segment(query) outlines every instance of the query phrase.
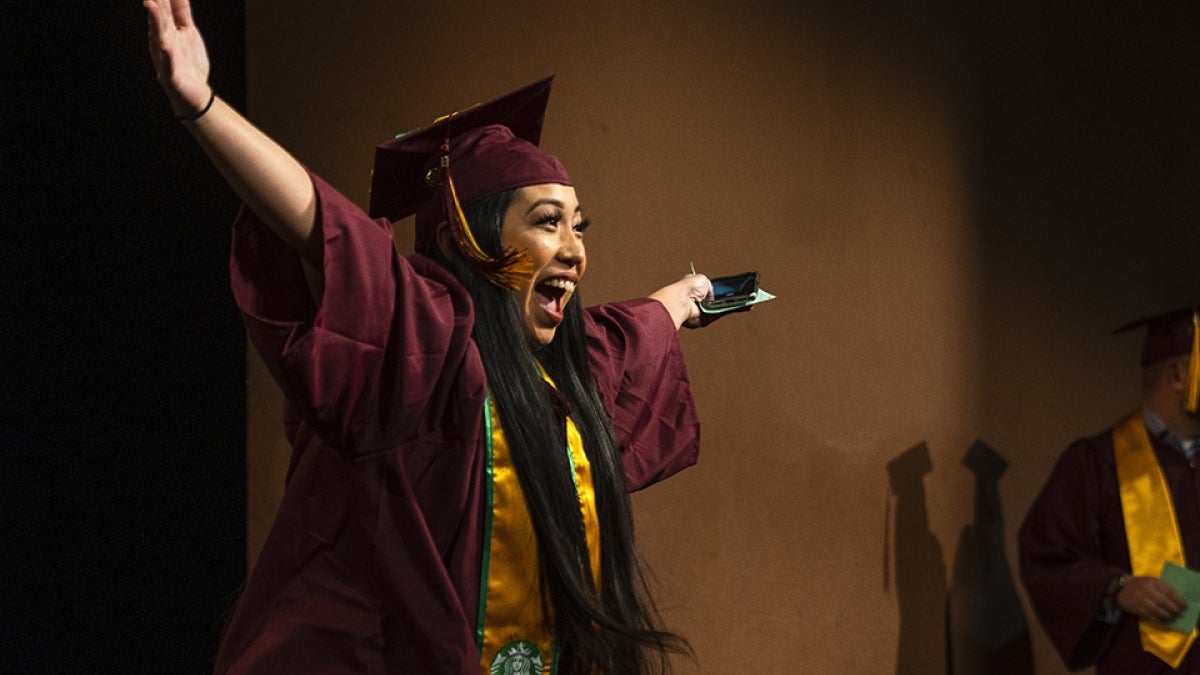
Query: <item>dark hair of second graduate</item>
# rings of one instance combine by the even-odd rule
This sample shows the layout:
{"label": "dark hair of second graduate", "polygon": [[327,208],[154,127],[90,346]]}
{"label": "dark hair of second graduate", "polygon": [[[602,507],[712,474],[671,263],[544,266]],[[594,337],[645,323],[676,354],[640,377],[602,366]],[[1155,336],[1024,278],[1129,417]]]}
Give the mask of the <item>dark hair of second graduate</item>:
{"label": "dark hair of second graduate", "polygon": [[[580,295],[576,291],[552,342],[535,353],[531,350],[520,308],[510,292],[479,278],[456,254],[446,257],[435,245],[430,252],[436,261],[452,271],[472,296],[475,312],[474,334],[537,538],[543,601],[560,654],[559,673],[639,675],[669,671],[668,653],[691,653],[684,639],[663,629],[645,581],[635,546],[632,512],[620,454],[608,416],[592,379],[586,345]],[[583,525],[564,429],[538,367],[539,360],[568,403],[591,464],[601,536],[601,592],[595,590]],[[464,210],[481,249],[494,256],[501,255],[500,232],[513,190],[483,199]]]}

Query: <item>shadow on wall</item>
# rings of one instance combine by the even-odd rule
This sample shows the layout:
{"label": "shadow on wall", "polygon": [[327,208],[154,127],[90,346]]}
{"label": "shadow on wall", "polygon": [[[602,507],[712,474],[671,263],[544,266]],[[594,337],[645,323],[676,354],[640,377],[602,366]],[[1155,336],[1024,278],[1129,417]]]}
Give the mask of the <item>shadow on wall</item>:
{"label": "shadow on wall", "polygon": [[1031,675],[1034,671],[1030,631],[1005,554],[1003,520],[999,492],[999,481],[1009,464],[982,440],[976,440],[963,458],[963,464],[975,474],[975,500],[974,523],[962,529],[957,546],[947,610],[947,623],[950,672],[959,675]]}
{"label": "shadow on wall", "polygon": [[[947,594],[946,576],[940,543],[929,528],[923,477],[932,471],[932,466],[926,444],[921,442],[888,463],[887,470],[895,505],[894,522],[888,522],[895,537],[889,552],[894,558],[895,584],[900,622],[896,664],[896,675],[932,674],[947,672],[944,612]],[[885,560],[885,589],[888,584]]]}
{"label": "shadow on wall", "polygon": [[[957,545],[952,582],[949,590],[940,543],[929,528],[923,477],[933,470],[927,446],[924,441],[900,454],[886,466],[896,512],[888,514],[888,525],[895,539],[884,544],[894,561],[896,597],[900,624],[895,673],[901,675],[944,673],[958,675],[1032,675],[1034,671],[1029,629],[1005,555],[1003,523],[998,484],[1008,462],[986,444],[978,440],[967,450],[962,463],[976,475],[974,524],[964,528]],[[885,558],[885,590],[891,585]]]}

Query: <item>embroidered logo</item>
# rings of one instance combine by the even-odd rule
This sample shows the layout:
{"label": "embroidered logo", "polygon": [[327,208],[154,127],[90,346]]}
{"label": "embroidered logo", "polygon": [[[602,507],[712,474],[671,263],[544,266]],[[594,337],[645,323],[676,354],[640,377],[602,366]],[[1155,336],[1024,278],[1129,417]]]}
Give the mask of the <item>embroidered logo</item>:
{"label": "embroidered logo", "polygon": [[512,641],[500,648],[490,666],[490,675],[537,675],[543,672],[543,660],[541,652],[538,646],[528,641]]}

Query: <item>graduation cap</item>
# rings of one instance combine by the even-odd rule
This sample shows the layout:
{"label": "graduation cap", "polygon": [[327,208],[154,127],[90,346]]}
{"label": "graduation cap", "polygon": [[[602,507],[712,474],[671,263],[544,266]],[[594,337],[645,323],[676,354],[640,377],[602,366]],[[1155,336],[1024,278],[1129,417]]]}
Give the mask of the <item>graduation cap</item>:
{"label": "graduation cap", "polygon": [[427,254],[436,244],[436,230],[443,223],[447,223],[465,260],[482,276],[497,285],[512,288],[527,271],[522,268],[523,256],[517,251],[505,251],[498,259],[481,250],[462,209],[486,197],[515,188],[547,183],[572,184],[560,161],[538,147],[553,77],[548,77],[491,101],[440,117],[430,125],[397,135],[376,147],[369,206],[370,215],[395,221],[416,213],[416,249]]}
{"label": "graduation cap", "polygon": [[1200,399],[1200,329],[1200,305],[1191,305],[1157,314],[1140,318],[1119,327],[1113,331],[1114,335],[1145,327],[1146,333],[1140,363],[1144,367],[1166,359],[1187,354],[1191,356],[1188,374],[1187,410],[1196,413]]}

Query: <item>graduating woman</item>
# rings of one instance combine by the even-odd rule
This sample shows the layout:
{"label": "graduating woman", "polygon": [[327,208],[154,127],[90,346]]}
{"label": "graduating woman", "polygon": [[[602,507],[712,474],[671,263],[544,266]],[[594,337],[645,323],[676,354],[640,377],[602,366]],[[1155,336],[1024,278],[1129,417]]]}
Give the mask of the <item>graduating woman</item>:
{"label": "graduating woman", "polygon": [[[678,340],[678,327],[700,323],[697,301],[711,294],[710,280],[694,273],[639,300],[582,309],[578,289],[587,265],[584,237],[588,224],[568,175],[557,159],[536,147],[551,83],[547,80],[379,146],[369,216],[321,180],[214,94],[208,83],[208,57],[186,0],[146,0],[151,58],[171,107],[245,204],[233,225],[232,287],[250,338],[287,398],[286,431],[293,448],[284,497],[259,560],[234,610],[217,656],[218,673],[645,673],[666,671],[668,653],[688,650],[683,640],[662,628],[639,569],[628,494],[692,465],[698,453],[698,422]],[[390,222],[416,212],[417,253],[407,258],[394,251]]]}

